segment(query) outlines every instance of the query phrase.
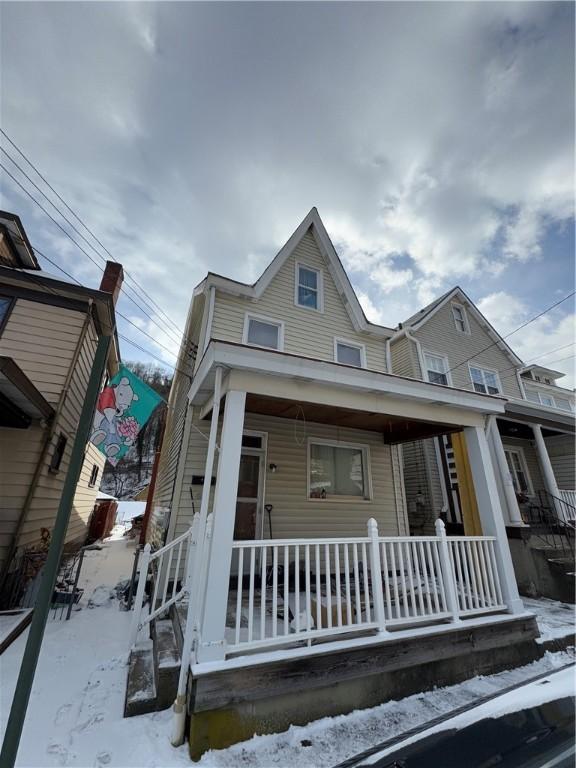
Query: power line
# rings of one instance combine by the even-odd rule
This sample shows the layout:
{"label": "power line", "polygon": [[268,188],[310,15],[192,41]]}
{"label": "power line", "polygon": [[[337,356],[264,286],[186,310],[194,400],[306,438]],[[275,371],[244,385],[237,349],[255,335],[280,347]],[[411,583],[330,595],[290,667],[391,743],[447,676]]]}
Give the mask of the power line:
{"label": "power line", "polygon": [[[56,196],[65,207],[98,244],[113,261],[117,261],[109,250],[70,206],[51,184],[24,152],[1,127],[0,132],[41,179]],[[157,311],[163,315],[166,320],[172,324],[179,334],[183,334],[182,329],[173,321],[150,295],[145,290],[126,270],[126,275],[137,287],[148,300],[155,306]],[[15,161],[8,155],[14,164],[16,165]],[[7,155],[6,150],[3,150]],[[62,216],[64,215],[59,211]]]}
{"label": "power line", "polygon": [[[0,166],[13,180],[59,228],[79,249],[83,253],[84,253],[95,266],[103,272],[103,268],[94,259],[70,234],[46,209],[21,183],[19,180],[14,177],[1,162]],[[125,294],[128,299],[133,302],[138,309],[164,332],[174,334],[174,332],[168,327],[164,328],[149,314],[146,311],[137,301],[128,294]],[[180,343],[180,339],[172,338],[176,343]],[[96,252],[105,263],[106,259]],[[48,201],[52,206],[53,204],[49,199]],[[41,190],[38,190],[43,194]]]}
{"label": "power line", "polygon": [[576,290],[575,290],[525,322],[509,333],[501,336],[499,340],[493,342],[486,347],[480,350],[464,360],[460,362],[448,370],[447,373],[457,369],[461,366],[477,357],[484,352],[499,344],[501,339],[506,339],[513,335],[533,322],[549,312],[576,294]]}

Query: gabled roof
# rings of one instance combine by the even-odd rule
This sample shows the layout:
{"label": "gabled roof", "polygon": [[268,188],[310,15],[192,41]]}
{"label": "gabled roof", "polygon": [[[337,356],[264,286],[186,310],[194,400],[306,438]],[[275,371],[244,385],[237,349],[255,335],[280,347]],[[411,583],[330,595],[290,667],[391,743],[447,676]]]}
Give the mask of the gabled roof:
{"label": "gabled roof", "polygon": [[503,338],[489,322],[463,290],[458,286],[455,287],[425,307],[399,326],[405,330],[416,330],[427,322],[444,306],[451,300],[456,299],[465,304],[472,315],[476,320],[484,329],[493,342],[497,346],[513,361],[515,365],[524,366],[523,362],[505,341]]}
{"label": "gabled roof", "polygon": [[286,261],[291,255],[306,233],[310,230],[326,263],[329,272],[333,279],[356,331],[367,331],[387,338],[393,336],[394,330],[368,321],[360,304],[346,272],[326,230],[316,207],[313,207],[254,284],[246,284],[209,272],[207,276],[196,288],[194,292],[196,294],[213,285],[220,290],[254,299],[259,299]]}

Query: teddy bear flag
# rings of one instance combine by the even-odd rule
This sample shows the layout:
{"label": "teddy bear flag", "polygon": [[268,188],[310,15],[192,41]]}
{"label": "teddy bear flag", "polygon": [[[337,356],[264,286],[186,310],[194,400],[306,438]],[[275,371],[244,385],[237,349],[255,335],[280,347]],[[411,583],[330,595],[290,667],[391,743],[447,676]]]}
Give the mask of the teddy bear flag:
{"label": "teddy bear flag", "polygon": [[98,398],[90,440],[106,457],[113,466],[126,454],[134,443],[138,434],[162,399],[157,393],[127,368],[122,365],[118,372],[102,390]]}

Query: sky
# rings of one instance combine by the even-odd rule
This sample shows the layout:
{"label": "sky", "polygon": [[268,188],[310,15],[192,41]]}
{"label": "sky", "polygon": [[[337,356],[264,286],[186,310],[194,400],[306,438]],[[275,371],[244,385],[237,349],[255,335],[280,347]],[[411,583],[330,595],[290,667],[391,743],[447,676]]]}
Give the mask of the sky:
{"label": "sky", "polygon": [[[313,205],[317,207],[369,319],[393,327],[455,284],[461,286],[503,335],[567,295],[574,287],[574,6],[567,2],[195,3],[191,2],[1,3],[0,116],[2,127],[102,242],[180,329],[183,325],[193,288],[209,270],[246,282],[255,280]],[[1,169],[2,208],[19,213],[33,244],[85,284],[98,286],[101,273]],[[573,386],[574,302],[570,299],[507,340],[521,357],[568,373],[562,383]],[[120,318],[119,330],[146,351],[121,341],[123,359],[161,360],[173,365],[178,343],[164,316],[147,308],[150,320],[124,296],[119,308],[139,329]],[[29,174],[33,173],[5,140],[1,163],[41,200],[4,152],[9,152]]]}

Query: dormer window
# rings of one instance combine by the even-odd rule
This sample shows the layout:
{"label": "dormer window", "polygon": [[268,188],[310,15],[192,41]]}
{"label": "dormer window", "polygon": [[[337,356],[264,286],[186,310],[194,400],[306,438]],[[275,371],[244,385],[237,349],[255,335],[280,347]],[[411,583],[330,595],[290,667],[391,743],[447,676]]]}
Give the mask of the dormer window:
{"label": "dormer window", "polygon": [[469,330],[468,321],[465,308],[461,304],[452,303],[452,312],[455,325],[457,331],[468,334]]}
{"label": "dormer window", "polygon": [[322,292],[323,284],[321,271],[297,262],[296,268],[295,303],[299,306],[305,308],[319,311],[323,311],[323,297]]}

